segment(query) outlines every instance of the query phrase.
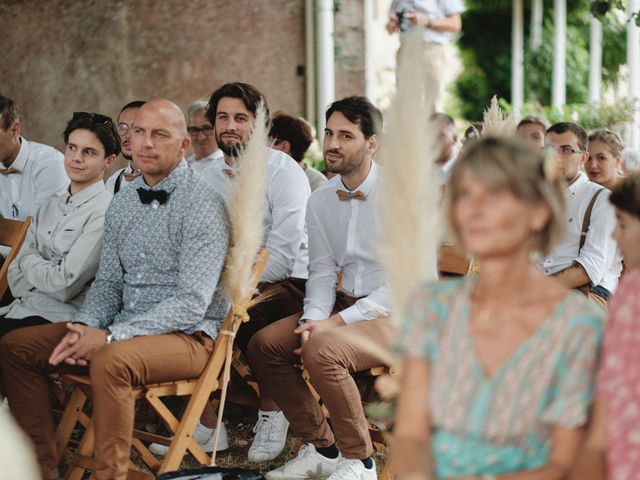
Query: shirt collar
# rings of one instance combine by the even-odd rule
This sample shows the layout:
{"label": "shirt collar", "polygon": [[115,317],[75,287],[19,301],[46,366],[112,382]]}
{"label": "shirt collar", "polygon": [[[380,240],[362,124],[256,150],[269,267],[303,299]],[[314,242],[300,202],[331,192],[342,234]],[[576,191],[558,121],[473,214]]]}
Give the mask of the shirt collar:
{"label": "shirt collar", "polygon": [[30,150],[30,146],[28,141],[22,137],[20,137],[21,144],[19,152],[15,160],[11,165],[11,167],[15,168],[23,172],[27,162],[29,156]]}
{"label": "shirt collar", "polygon": [[588,182],[587,177],[580,172],[579,171],[578,176],[574,182],[566,188],[571,194],[575,194],[579,188],[580,189],[583,186]]}
{"label": "shirt collar", "polygon": [[135,179],[134,182],[137,182],[137,185],[146,189],[155,191],[159,190],[163,190],[169,193],[173,192],[189,171],[190,169],[185,159],[183,158],[170,174],[153,187],[149,187],[144,181],[143,175]]}
{"label": "shirt collar", "polygon": [[[374,189],[379,173],[379,167],[375,161],[372,161],[370,170],[365,180],[352,192],[359,191],[368,197]],[[341,181],[342,186],[346,187]]]}
{"label": "shirt collar", "polygon": [[76,208],[85,203],[86,203],[98,195],[106,191],[104,181],[98,181],[74,195],[71,195],[67,187],[65,198],[67,203],[74,206]]}

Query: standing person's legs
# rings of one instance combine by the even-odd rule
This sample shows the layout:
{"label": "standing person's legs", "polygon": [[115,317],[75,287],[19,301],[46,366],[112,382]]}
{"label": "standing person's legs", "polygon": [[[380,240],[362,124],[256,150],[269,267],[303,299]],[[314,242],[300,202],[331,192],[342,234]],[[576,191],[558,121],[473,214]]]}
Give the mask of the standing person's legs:
{"label": "standing person's legs", "polygon": [[89,366],[92,385],[92,394],[94,405],[93,416],[96,440],[95,446],[96,472],[96,479],[113,480],[126,479],[134,420],[134,403],[132,387],[152,383],[192,378],[196,378],[203,370],[214,346],[213,340],[201,333],[190,335],[182,333],[137,337],[127,340],[114,342],[101,349],[92,359]]}
{"label": "standing person's legs", "polygon": [[0,368],[2,372],[3,387],[11,405],[11,410],[21,428],[27,432],[34,444],[41,470],[44,478],[57,478],[57,468],[58,464],[52,408],[49,399],[49,386],[47,375],[59,369],[50,365],[47,361],[52,351],[66,333],[66,324],[52,324],[18,329],[4,336],[0,341]]}
{"label": "standing person's legs", "polygon": [[364,414],[360,394],[351,373],[366,370],[384,363],[378,351],[390,349],[392,330],[388,319],[377,319],[344,326],[311,336],[302,351],[302,358],[311,378],[312,383],[330,412],[333,431],[338,441],[340,451],[345,458],[356,459],[367,459],[373,451],[367,421]]}
{"label": "standing person's legs", "polygon": [[427,90],[426,95],[433,95],[434,107],[436,112],[444,112],[444,101],[446,90],[446,85],[449,74],[448,68],[449,64],[447,60],[447,46],[445,45],[430,43],[425,43],[423,49],[423,60],[425,64],[426,81],[425,86]]}

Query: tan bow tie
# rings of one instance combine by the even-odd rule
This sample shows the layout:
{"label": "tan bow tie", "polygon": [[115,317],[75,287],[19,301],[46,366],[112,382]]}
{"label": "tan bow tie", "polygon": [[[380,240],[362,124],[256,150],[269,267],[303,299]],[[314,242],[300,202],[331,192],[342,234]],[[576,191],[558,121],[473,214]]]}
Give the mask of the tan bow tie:
{"label": "tan bow tie", "polygon": [[4,169],[0,168],[0,175],[20,174],[21,174],[21,171],[18,169],[11,167]]}
{"label": "tan bow tie", "polygon": [[350,192],[342,190],[336,190],[337,195],[340,201],[347,201],[353,199],[364,201],[366,200],[366,196],[363,192],[359,191],[354,192]]}
{"label": "tan bow tie", "polygon": [[139,176],[141,176],[143,172],[137,171],[133,173],[125,172],[123,174],[124,179],[128,182],[130,182]]}
{"label": "tan bow tie", "polygon": [[230,179],[236,178],[235,177],[236,174],[234,170],[228,169],[223,169],[222,171],[225,176]]}

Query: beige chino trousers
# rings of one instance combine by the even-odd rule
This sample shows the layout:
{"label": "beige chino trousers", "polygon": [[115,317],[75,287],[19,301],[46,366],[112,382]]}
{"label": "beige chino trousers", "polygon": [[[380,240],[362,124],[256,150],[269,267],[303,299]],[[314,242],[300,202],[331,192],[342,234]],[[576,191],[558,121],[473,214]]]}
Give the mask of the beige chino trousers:
{"label": "beige chino trousers", "polygon": [[[301,358],[292,352],[300,346],[300,336],[294,333],[301,315],[294,315],[275,322],[256,333],[249,343],[247,353],[261,388],[279,405],[294,430],[304,443],[310,443],[319,448],[327,447],[338,441],[338,446],[344,458],[365,459],[371,455],[373,448],[359,392],[351,373],[382,365],[381,357],[375,351],[390,348],[392,330],[388,318],[364,321],[312,335],[303,348]],[[331,415],[332,431],[318,403],[314,398],[301,375],[300,369],[296,366],[301,360],[309,372],[311,380]],[[334,314],[353,304],[355,300],[338,292]]]}
{"label": "beige chino trousers", "polygon": [[134,425],[134,404],[133,387],[152,383],[194,378],[202,372],[213,349],[214,341],[202,332],[191,335],[180,333],[137,337],[112,343],[99,350],[92,359],[88,368],[49,365],[48,357],[67,331],[64,323],[53,324],[19,329],[4,336],[0,342],[0,367],[4,388],[10,403],[11,410],[19,424],[28,434],[35,445],[39,462],[44,478],[56,478],[58,465],[52,409],[49,399],[48,374],[55,372],[89,373],[92,385],[93,417],[95,428],[95,441],[96,479],[101,480],[125,480],[127,476],[131,438]]}

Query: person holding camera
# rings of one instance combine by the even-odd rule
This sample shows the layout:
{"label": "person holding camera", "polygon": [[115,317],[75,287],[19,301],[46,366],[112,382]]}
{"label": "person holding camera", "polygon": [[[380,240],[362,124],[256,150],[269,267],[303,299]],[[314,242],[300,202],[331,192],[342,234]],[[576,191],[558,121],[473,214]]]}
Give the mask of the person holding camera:
{"label": "person holding camera", "polygon": [[451,52],[446,48],[451,35],[461,32],[461,14],[464,9],[463,0],[393,0],[390,9],[387,31],[391,34],[399,31],[401,44],[397,57],[401,58],[400,53],[410,28],[420,28],[422,32],[422,38],[424,43],[422,59],[426,64],[426,68],[428,79],[426,86],[434,93],[434,111],[443,111],[443,102],[446,84],[451,57]]}

